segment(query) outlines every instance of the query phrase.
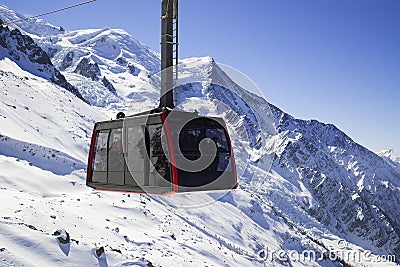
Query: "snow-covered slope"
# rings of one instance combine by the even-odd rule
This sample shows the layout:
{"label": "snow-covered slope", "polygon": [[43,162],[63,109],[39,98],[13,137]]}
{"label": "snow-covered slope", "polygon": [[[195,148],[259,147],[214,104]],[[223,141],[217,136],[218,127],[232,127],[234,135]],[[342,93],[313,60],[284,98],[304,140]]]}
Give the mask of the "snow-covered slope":
{"label": "snow-covered slope", "polygon": [[[51,63],[79,92],[89,105],[64,87],[28,68],[29,62],[18,62],[7,53],[16,49],[11,45],[0,61],[0,211],[0,266],[53,266],[57,264],[71,266],[337,266],[341,264],[356,265],[360,263],[378,265],[375,256],[393,254],[400,258],[399,244],[400,174],[380,157],[358,145],[336,127],[315,121],[298,120],[269,104],[262,98],[241,88],[210,58],[196,58],[181,60],[180,76],[185,83],[179,88],[180,107],[189,110],[197,109],[201,114],[217,114],[223,116],[228,123],[240,176],[240,189],[229,192],[206,192],[179,194],[165,197],[93,191],[85,186],[85,166],[93,122],[110,118],[118,110],[136,112],[157,105],[158,91],[157,77],[151,77],[159,68],[159,56],[124,31],[111,29],[67,31],[38,19],[17,24],[21,33],[29,34],[47,55]],[[305,251],[324,253],[325,258],[317,261],[299,261],[292,257]],[[9,21],[21,16],[1,5],[0,18]],[[350,255],[360,255],[360,261]],[[380,266],[396,265],[384,262]]]}
{"label": "snow-covered slope", "polygon": [[[133,98],[136,92],[136,87],[149,82],[148,76],[158,71],[160,67],[159,59],[159,55],[154,52],[144,45],[140,43],[123,30],[107,29],[95,29],[89,30],[68,31],[64,34],[55,36],[36,38],[36,40],[50,56],[55,65],[67,76],[73,73],[79,74],[82,78],[74,80],[74,85],[78,87],[82,84],[86,84],[90,83],[102,89],[104,99],[109,99],[115,103],[115,96],[119,96],[129,98]],[[93,98],[91,92],[81,91],[85,98],[92,104],[98,106],[106,106],[109,102],[104,103]],[[151,91],[157,92],[156,86]]]}
{"label": "snow-covered slope", "polygon": [[[195,265],[263,266],[263,260],[257,253],[267,246],[271,249],[279,250],[282,239],[277,229],[291,230],[269,209],[262,210],[250,194],[240,190],[236,192],[187,194],[170,197],[152,197],[128,194],[97,192],[85,187],[85,161],[93,122],[106,118],[99,108],[92,107],[76,98],[73,94],[25,71],[9,59],[5,59],[0,62],[2,70],[1,74],[2,102],[0,108],[1,120],[0,179],[1,183],[0,248],[1,266],[52,266],[55,262],[71,266],[126,266],[131,265],[146,266],[151,261],[155,266],[166,265],[182,266]],[[58,238],[61,232],[70,236],[70,242],[64,245]],[[95,250],[105,248],[105,253],[98,257]],[[182,203],[198,207],[189,209],[181,207]],[[271,213],[265,219],[263,212]],[[197,203],[210,203],[199,207]]]}
{"label": "snow-covered slope", "polygon": [[[71,266],[135,266],[147,266],[148,261],[157,266],[206,266],[263,266],[262,259],[257,257],[257,250],[261,250],[261,245],[268,245],[270,249],[278,250],[280,237],[274,230],[277,226],[286,227],[274,216],[265,220],[250,195],[242,191],[229,194],[221,199],[218,193],[199,194],[188,197],[183,195],[165,199],[157,197],[116,193],[96,192],[85,187],[82,177],[85,173],[79,170],[64,176],[54,174],[28,164],[28,162],[8,157],[0,156],[0,166],[7,171],[0,173],[2,183],[0,201],[4,203],[0,217],[1,263],[12,263],[16,266],[52,266],[56,263]],[[207,199],[214,204],[194,209],[182,209],[174,208],[174,204],[188,201],[195,202],[198,198]],[[67,244],[60,243],[54,233],[58,230],[64,230],[69,234],[71,242]],[[105,248],[105,253],[99,257],[95,257],[95,249]],[[253,221],[258,217],[262,218],[261,223]],[[239,202],[241,206],[233,206],[234,201]],[[249,215],[244,214],[241,209],[245,210]]]}
{"label": "snow-covered slope", "polygon": [[1,134],[19,140],[58,150],[66,153],[84,163],[87,157],[87,144],[88,140],[91,136],[91,127],[95,121],[107,118],[105,114],[99,110],[88,105],[71,93],[60,87],[49,82],[45,79],[35,76],[21,69],[13,62],[10,59],[6,58],[0,61],[0,85],[2,89],[0,92],[1,98],[0,106]]}

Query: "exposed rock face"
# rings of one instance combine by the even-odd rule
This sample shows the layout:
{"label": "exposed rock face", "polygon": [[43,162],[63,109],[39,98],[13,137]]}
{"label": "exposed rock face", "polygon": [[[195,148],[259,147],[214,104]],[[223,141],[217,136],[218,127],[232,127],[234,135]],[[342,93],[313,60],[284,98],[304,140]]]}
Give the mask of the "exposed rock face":
{"label": "exposed rock face", "polygon": [[58,52],[58,49],[50,47],[47,49],[47,55],[48,55],[50,59]]}
{"label": "exposed rock face", "polygon": [[72,51],[71,51],[67,53],[61,64],[60,68],[61,70],[65,70],[66,69],[72,65],[74,56],[74,52]]}
{"label": "exposed rock face", "polygon": [[37,46],[32,38],[26,35],[22,35],[22,34],[18,29],[10,30],[6,27],[7,28],[1,28],[0,31],[1,35],[0,40],[0,45],[4,48],[8,50],[8,54],[16,61],[21,60],[21,54],[26,55],[31,62],[40,64],[41,65],[52,65],[50,60],[47,54],[38,46]]}
{"label": "exposed rock face", "polygon": [[[17,29],[11,30],[7,27],[0,27],[0,58],[8,57],[24,70],[43,78],[47,79],[71,92],[81,99],[86,102],[76,88],[66,81],[65,77],[55,68],[46,52],[41,49],[30,36],[24,35]],[[1,19],[0,23],[2,23]]]}
{"label": "exposed rock face", "polygon": [[127,63],[129,62],[125,59],[126,58],[120,57],[116,59],[116,62],[120,65],[126,67],[129,72],[130,73],[135,76],[138,76],[139,72],[140,74],[140,69],[136,67],[131,63]]}
{"label": "exposed rock face", "polygon": [[[205,92],[212,98],[215,103],[217,101],[222,103],[231,109],[226,111],[232,114],[227,116],[227,119],[233,123],[235,117],[233,114],[247,114],[239,119],[240,129],[241,135],[247,135],[250,143],[250,147],[257,149],[262,149],[265,140],[263,137],[266,135],[275,133],[275,129],[267,128],[270,123],[266,121],[272,121],[272,118],[268,118],[264,117],[265,114],[269,114],[267,101],[245,90],[229,78],[219,66],[215,63],[213,59],[210,59],[210,76],[212,85]],[[253,111],[258,111],[257,114]]]}
{"label": "exposed rock face", "polygon": [[128,66],[127,66],[129,70],[129,71],[132,75],[136,76],[140,73],[140,69],[136,68],[133,64],[128,64]]}
{"label": "exposed rock face", "polygon": [[103,85],[112,93],[117,96],[117,94],[116,90],[110,81],[104,76],[102,80]]}
{"label": "exposed rock face", "polygon": [[98,81],[99,80],[99,76],[101,76],[101,72],[99,67],[97,63],[93,62],[92,62],[87,58],[82,58],[81,60],[74,71],[74,72],[79,74],[85,77],[89,78],[94,81]]}
{"label": "exposed rock face", "polygon": [[118,57],[120,58],[116,58],[118,59],[116,60],[118,64],[123,65],[121,66],[126,66],[128,63],[125,58],[121,57]]}

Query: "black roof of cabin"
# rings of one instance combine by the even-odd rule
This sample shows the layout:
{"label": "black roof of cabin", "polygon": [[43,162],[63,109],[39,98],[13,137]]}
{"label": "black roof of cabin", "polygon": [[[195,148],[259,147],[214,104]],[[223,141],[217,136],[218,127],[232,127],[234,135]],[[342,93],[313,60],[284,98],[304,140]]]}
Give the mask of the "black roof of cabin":
{"label": "black roof of cabin", "polygon": [[[95,125],[95,130],[102,130],[120,128],[140,125],[163,124],[161,116],[162,112],[150,113],[152,112],[144,112],[142,113],[136,114],[113,120],[98,122]],[[224,119],[217,117],[211,117],[199,116],[197,112],[193,112],[177,111],[174,110],[173,112],[166,112],[168,116],[168,120],[169,124],[178,123],[178,124],[184,121],[191,122],[190,126],[205,127],[216,127],[219,125],[225,126]]]}

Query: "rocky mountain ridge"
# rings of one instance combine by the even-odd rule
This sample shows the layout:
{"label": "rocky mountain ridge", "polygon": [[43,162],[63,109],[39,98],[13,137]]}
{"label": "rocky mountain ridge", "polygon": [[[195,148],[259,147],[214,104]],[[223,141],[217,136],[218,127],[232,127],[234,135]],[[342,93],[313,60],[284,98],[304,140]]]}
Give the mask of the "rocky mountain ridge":
{"label": "rocky mountain ridge", "polygon": [[[47,53],[39,46],[35,42],[30,36],[22,34],[18,29],[13,29],[11,30],[7,27],[0,27],[0,58],[9,57],[23,69],[38,76],[49,80],[55,84],[60,86],[71,92],[81,99],[85,101],[79,91],[67,81],[57,68],[53,65]],[[0,24],[4,23],[0,18]]]}

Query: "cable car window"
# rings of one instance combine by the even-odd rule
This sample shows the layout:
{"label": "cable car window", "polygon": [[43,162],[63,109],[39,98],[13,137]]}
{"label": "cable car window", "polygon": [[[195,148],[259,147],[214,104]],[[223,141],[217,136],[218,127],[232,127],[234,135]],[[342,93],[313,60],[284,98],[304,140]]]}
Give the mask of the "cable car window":
{"label": "cable car window", "polygon": [[229,151],[229,147],[227,142],[225,133],[224,129],[218,128],[209,128],[211,129],[206,129],[205,138],[209,138],[214,141],[218,149],[218,152],[227,152]]}
{"label": "cable car window", "polygon": [[109,130],[105,132],[99,132],[96,139],[96,144],[94,154],[94,171],[107,171],[107,146]]}
{"label": "cable car window", "polygon": [[107,178],[107,164],[108,160],[107,147],[108,141],[109,131],[102,131],[97,133],[96,142],[94,150],[93,170],[92,179],[93,182],[100,182],[105,183]]}
{"label": "cable car window", "polygon": [[183,130],[180,134],[179,138],[180,148],[183,152],[188,152],[190,151],[195,152],[199,152],[199,148],[198,143],[199,143],[198,138],[200,131],[195,129],[190,129],[192,130]]}
{"label": "cable car window", "polygon": [[160,125],[149,125],[147,126],[150,138],[150,150],[152,155],[156,155],[163,154],[162,142],[161,138],[161,134],[162,126]]}
{"label": "cable car window", "polygon": [[123,172],[124,170],[124,159],[123,155],[122,136],[122,129],[113,129],[111,132],[109,139],[109,172]]}
{"label": "cable car window", "polygon": [[127,161],[128,165],[128,169],[132,172],[144,172],[144,162],[146,150],[144,143],[144,136],[142,126],[128,128],[127,149],[128,159]]}
{"label": "cable car window", "polygon": [[144,138],[143,126],[136,126],[134,127],[130,127],[126,129],[127,136],[125,137],[126,143],[126,163],[125,184],[133,185],[136,186],[145,184],[145,168],[146,148]]}
{"label": "cable car window", "polygon": [[180,148],[182,152],[199,152],[199,145],[201,141],[206,138],[210,138],[209,142],[214,141],[215,145],[217,146],[218,152],[229,152],[229,148],[224,129],[218,128],[201,128],[197,129],[183,129],[179,136],[179,142]]}
{"label": "cable car window", "polygon": [[[147,127],[149,135],[149,139],[150,147],[149,151],[150,153],[149,157],[150,157],[151,166],[154,169],[149,171],[152,172],[152,178],[150,182],[151,185],[155,185],[159,186],[164,184],[167,185],[163,179],[170,181],[170,166],[169,161],[165,155],[163,149],[168,147],[166,138],[162,133],[162,125],[148,125]],[[161,180],[158,178],[163,178]]]}
{"label": "cable car window", "polygon": [[231,167],[230,155],[227,153],[221,153],[216,157],[220,157],[218,158],[217,171],[219,172],[230,171],[232,170]]}

